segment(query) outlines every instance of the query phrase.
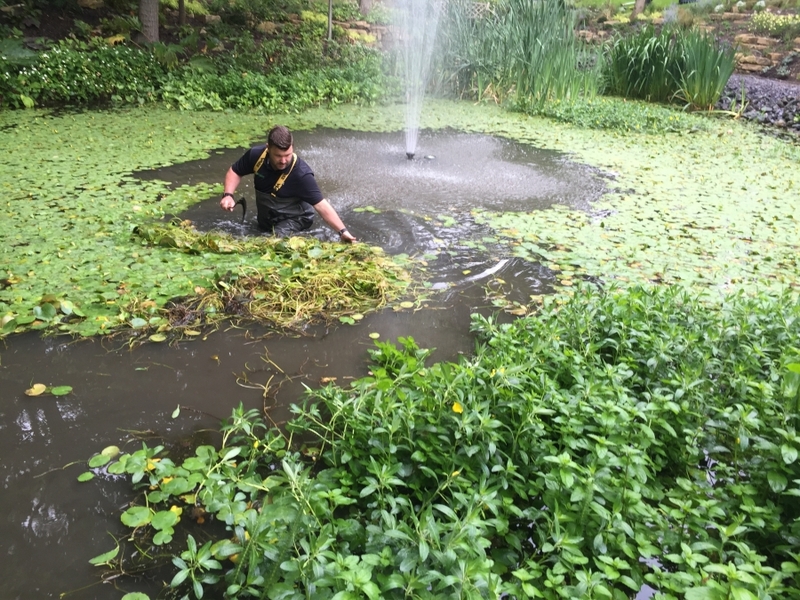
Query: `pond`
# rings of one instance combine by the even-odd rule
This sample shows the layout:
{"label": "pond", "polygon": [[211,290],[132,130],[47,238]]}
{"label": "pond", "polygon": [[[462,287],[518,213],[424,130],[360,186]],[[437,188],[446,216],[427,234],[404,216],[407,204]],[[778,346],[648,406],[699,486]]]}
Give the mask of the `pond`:
{"label": "pond", "polygon": [[[170,444],[186,447],[213,440],[212,432],[240,401],[247,408],[266,408],[277,424],[289,418],[288,405],[299,400],[304,388],[335,379],[340,386],[367,373],[367,350],[373,343],[369,333],[378,333],[382,341],[410,335],[423,347],[436,348],[435,360],[451,360],[473,348],[468,315],[495,310],[483,287],[492,280],[519,303],[549,291],[554,276],[546,267],[511,257],[486,226],[477,224],[470,211],[479,207],[501,212],[542,209],[558,204],[585,211],[606,190],[602,173],[567,160],[564,155],[485,135],[443,131],[422,133],[415,161],[406,160],[402,136],[319,128],[295,133],[295,149],[312,165],[321,187],[359,240],[394,254],[408,254],[424,262],[419,276],[429,283],[429,290],[416,300],[414,308],[371,313],[355,326],[315,326],[288,336],[277,336],[260,326],[225,327],[176,346],[149,344],[129,350],[122,340],[44,338],[28,334],[7,339],[0,358],[0,384],[3,400],[0,418],[3,491],[0,507],[4,517],[0,535],[5,540],[7,577],[0,581],[1,598],[120,598],[120,592],[111,585],[96,585],[99,572],[87,560],[114,545],[111,536],[123,534],[119,516],[133,496],[127,482],[92,481],[82,484],[75,481],[90,456],[110,444],[133,450],[143,440],[163,439]],[[210,158],[137,174],[143,179],[160,179],[176,185],[218,182],[243,148],[215,151]],[[221,212],[216,195],[175,216],[192,220],[199,229],[222,229],[238,235],[256,235],[251,211],[245,224],[239,222],[240,215]],[[34,383],[73,386],[71,395],[28,397],[23,392]],[[317,226],[309,235],[331,237],[323,226]],[[249,179],[238,190],[252,199]],[[128,592],[137,584],[116,582]]]}

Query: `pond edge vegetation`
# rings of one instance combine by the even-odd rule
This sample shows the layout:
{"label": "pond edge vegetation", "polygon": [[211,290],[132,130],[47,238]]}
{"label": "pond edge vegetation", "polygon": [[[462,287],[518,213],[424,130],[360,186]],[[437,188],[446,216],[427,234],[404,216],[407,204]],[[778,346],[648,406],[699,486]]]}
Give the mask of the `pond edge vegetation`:
{"label": "pond edge vegetation", "polygon": [[[602,290],[584,285],[572,298],[551,299],[539,314],[503,325],[476,315],[472,325],[480,340],[475,355],[453,363],[426,364],[427,353],[409,339],[375,345],[371,374],[345,389],[333,385],[309,391],[284,432],[266,425],[255,412],[237,408],[222,428],[222,447],[200,446],[191,457],[173,461],[160,445],[122,453],[113,446],[92,458],[82,480],[130,476],[141,496],[121,516],[138,548],[157,553],[160,545],[174,552],[172,588],[193,598],[222,593],[229,598],[455,598],[629,598],[646,583],[657,591],[657,598],[721,599],[725,598],[800,597],[800,520],[795,497],[800,496],[797,425],[800,396],[800,305],[790,296],[749,298],[740,294],[710,308],[708,301],[679,288],[656,287]],[[112,570],[137,568],[118,546],[93,561]],[[186,541],[173,542],[178,522],[189,520]],[[214,534],[203,523],[212,519],[225,524],[227,532]]]}

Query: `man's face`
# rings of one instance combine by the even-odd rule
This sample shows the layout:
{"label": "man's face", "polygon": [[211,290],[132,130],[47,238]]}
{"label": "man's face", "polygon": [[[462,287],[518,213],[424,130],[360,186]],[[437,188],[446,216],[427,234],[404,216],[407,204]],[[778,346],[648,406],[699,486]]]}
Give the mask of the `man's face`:
{"label": "man's face", "polygon": [[293,150],[292,146],[285,150],[280,149],[276,146],[269,146],[268,151],[268,155],[272,168],[276,170],[281,171],[287,168],[291,162],[292,158]]}

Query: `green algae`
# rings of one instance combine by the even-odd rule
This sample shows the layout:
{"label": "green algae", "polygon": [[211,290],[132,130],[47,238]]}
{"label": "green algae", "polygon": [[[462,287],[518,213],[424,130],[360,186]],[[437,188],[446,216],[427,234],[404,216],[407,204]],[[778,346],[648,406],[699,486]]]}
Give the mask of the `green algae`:
{"label": "green algae", "polygon": [[[0,205],[0,307],[5,333],[33,328],[62,330],[87,336],[131,322],[127,310],[132,298],[162,307],[171,297],[186,296],[226,272],[248,268],[253,261],[245,254],[192,255],[157,246],[145,246],[131,234],[135,227],[177,212],[222,190],[220,185],[206,184],[169,189],[167,182],[137,180],[133,172],[203,158],[214,148],[246,146],[278,122],[300,130],[320,126],[369,131],[397,131],[403,128],[403,106],[363,107],[316,108],[299,114],[271,116],[230,113],[191,113],[151,107],[130,110],[57,115],[36,111],[0,113],[0,135],[7,152],[0,178],[4,200]],[[516,256],[543,262],[561,273],[566,286],[574,277],[587,276],[618,282],[657,282],[737,289],[797,287],[799,148],[761,134],[741,123],[686,116],[680,120],[693,128],[673,133],[647,133],[595,130],[504,111],[498,107],[439,101],[426,102],[421,127],[491,134],[562,152],[607,174],[613,189],[586,212],[564,207],[526,213],[476,212],[477,218],[494,228]]]}

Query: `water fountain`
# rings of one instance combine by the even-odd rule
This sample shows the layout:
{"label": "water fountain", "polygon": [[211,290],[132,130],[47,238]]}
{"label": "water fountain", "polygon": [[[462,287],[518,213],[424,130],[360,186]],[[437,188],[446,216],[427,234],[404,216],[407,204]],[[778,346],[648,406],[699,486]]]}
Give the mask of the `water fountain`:
{"label": "water fountain", "polygon": [[399,0],[396,7],[398,16],[399,36],[402,45],[406,87],[406,156],[410,161],[415,155],[424,94],[429,77],[432,54],[435,44],[439,18],[443,8],[443,0]]}

